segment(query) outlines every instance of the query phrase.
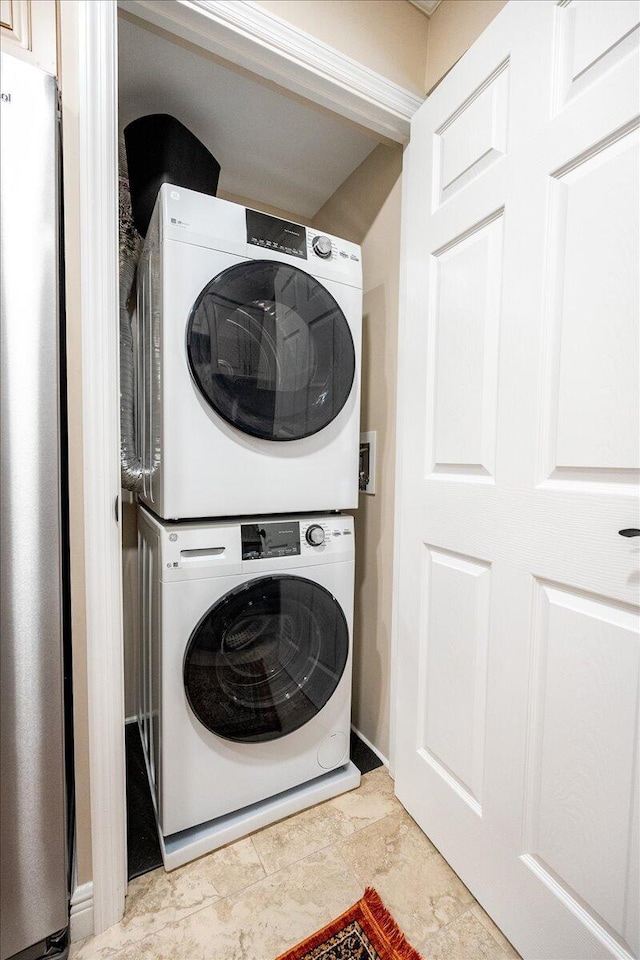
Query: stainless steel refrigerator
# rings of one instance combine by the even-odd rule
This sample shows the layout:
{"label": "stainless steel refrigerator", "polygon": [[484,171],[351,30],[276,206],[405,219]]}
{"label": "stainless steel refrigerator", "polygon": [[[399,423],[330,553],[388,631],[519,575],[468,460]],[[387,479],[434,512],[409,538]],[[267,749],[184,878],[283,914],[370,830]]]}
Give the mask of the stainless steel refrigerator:
{"label": "stainless steel refrigerator", "polygon": [[1,71],[1,483],[1,596],[0,675],[1,721],[0,758],[0,953],[2,960],[16,955],[22,960],[67,955],[65,929],[68,924],[68,838],[65,774],[65,695],[63,649],[65,641],[65,485],[64,376],[60,268],[60,195],[57,81],[52,76],[7,54],[2,54]]}

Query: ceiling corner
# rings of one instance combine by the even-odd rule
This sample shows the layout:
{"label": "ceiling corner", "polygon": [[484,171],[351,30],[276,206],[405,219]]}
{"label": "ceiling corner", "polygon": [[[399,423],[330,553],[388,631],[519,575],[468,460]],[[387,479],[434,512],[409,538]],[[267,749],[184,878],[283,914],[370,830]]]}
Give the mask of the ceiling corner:
{"label": "ceiling corner", "polygon": [[428,17],[432,15],[439,4],[441,0],[409,0],[410,3]]}

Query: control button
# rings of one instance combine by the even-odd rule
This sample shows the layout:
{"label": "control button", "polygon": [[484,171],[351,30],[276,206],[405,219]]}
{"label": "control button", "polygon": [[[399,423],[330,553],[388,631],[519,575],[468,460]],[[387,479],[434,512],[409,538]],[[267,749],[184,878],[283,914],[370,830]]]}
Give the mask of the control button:
{"label": "control button", "polygon": [[312,247],[315,254],[322,258],[327,259],[331,257],[332,247],[330,238],[322,235],[316,235],[312,241]]}
{"label": "control button", "polygon": [[319,546],[323,544],[325,540],[325,532],[321,525],[313,524],[307,528],[305,536],[308,543],[312,546]]}

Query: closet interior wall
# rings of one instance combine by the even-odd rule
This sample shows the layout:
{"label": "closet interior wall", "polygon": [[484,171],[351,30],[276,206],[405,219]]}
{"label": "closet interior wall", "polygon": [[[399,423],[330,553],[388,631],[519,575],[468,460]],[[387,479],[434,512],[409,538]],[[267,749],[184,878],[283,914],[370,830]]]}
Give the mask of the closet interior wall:
{"label": "closet interior wall", "polygon": [[[219,196],[265,212],[320,229],[362,245],[364,286],[361,431],[377,430],[378,475],[375,496],[361,496],[356,518],[356,577],[353,724],[385,758],[393,751],[390,742],[391,663],[396,385],[400,239],[402,148],[396,144],[379,143],[311,218],[275,207],[254,198],[219,192]],[[335,30],[336,46],[348,44],[345,52],[415,90],[431,90],[497,14],[507,0],[442,0],[429,20],[403,0],[383,4],[360,0],[356,4],[332,3],[338,27],[341,17],[355,17],[359,24],[357,44],[353,30]],[[126,716],[133,717],[135,711],[136,587],[136,534],[135,505],[126,493],[123,506],[123,548]],[[329,42],[319,31],[319,13],[326,14],[326,3],[265,0],[261,4],[296,26]],[[404,57],[401,76],[391,76],[384,62],[390,48],[402,41],[403,30],[418,39]],[[366,5],[370,35],[364,39]],[[393,16],[393,25],[379,18]]]}

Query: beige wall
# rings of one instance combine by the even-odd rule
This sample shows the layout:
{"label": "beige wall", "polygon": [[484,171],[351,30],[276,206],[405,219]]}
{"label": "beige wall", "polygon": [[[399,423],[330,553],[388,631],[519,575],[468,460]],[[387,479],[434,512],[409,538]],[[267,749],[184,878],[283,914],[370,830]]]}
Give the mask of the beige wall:
{"label": "beige wall", "polygon": [[423,93],[426,62],[428,19],[406,0],[259,0],[260,5],[304,31],[314,36],[376,72],[417,94]]}
{"label": "beige wall", "polygon": [[377,452],[376,495],[361,495],[356,518],[356,587],[354,653],[353,723],[385,756],[389,756],[389,709],[395,448],[395,423],[402,152],[400,147],[380,145],[351,175],[313,219],[313,226],[362,244],[363,270],[363,336],[361,430],[377,430]]}
{"label": "beige wall", "polygon": [[494,18],[508,0],[442,0],[429,20],[427,48],[427,64],[424,90],[429,92],[467,50]]}

